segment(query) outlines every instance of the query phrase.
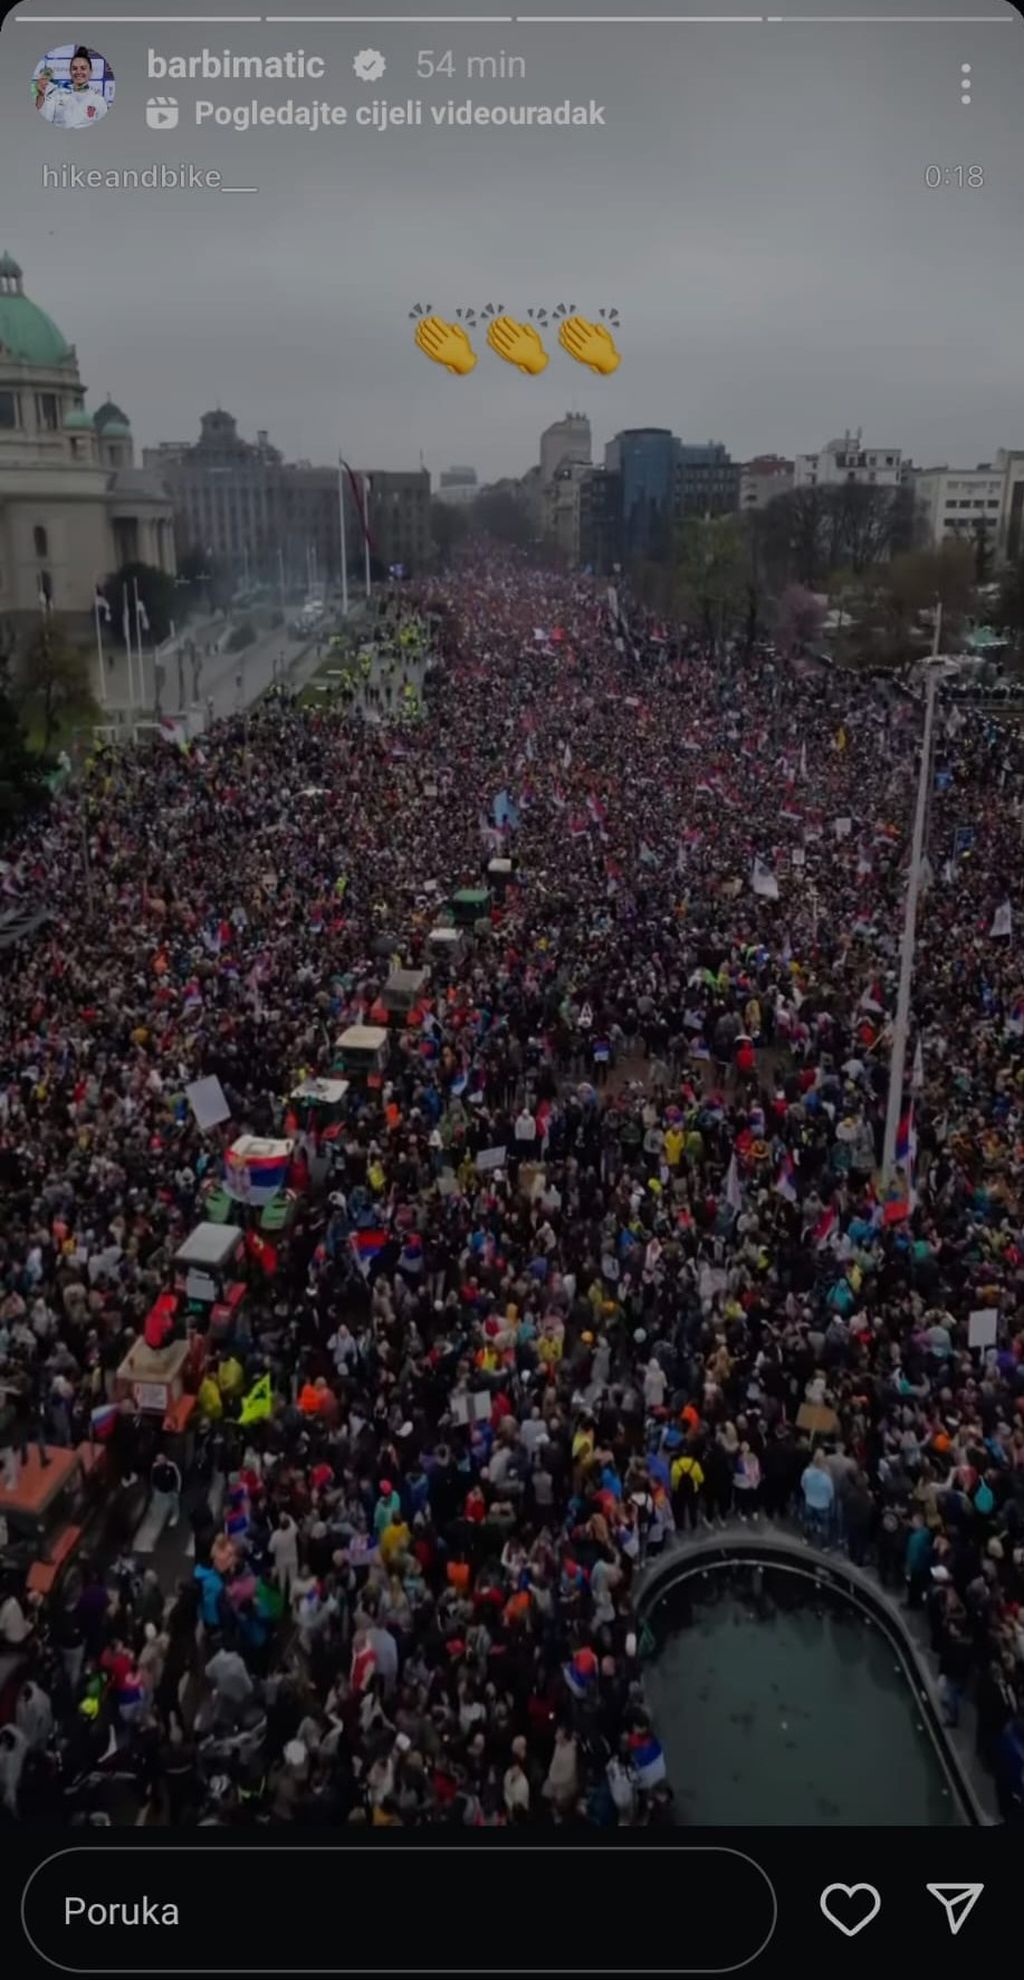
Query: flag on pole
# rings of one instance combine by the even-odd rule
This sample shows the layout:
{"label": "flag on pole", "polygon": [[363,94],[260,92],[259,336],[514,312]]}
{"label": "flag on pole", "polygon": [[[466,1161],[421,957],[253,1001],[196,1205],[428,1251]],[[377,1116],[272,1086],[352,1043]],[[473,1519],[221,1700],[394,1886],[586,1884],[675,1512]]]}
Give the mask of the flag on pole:
{"label": "flag on pole", "polygon": [[356,1261],[364,1276],[368,1276],[373,1261],[386,1247],[389,1241],[387,1231],[381,1227],[360,1230],[352,1234],[350,1242]]}
{"label": "flag on pole", "polygon": [[774,1185],[775,1190],[788,1201],[795,1204],[798,1196],[794,1158],[788,1150],[784,1155]]}
{"label": "flag on pole", "polygon": [[908,1220],[915,1208],[916,1196],[914,1177],[916,1160],[916,1134],[912,1101],[902,1115],[898,1126],[895,1153],[895,1169],[881,1207],[881,1221],[885,1227]]}
{"label": "flag on pole", "polygon": [[897,1164],[912,1172],[916,1148],[916,1138],[913,1117],[913,1107],[912,1102],[901,1116],[897,1131],[895,1158]]}
{"label": "flag on pole", "polygon": [[917,1092],[923,1090],[924,1084],[924,1069],[922,1039],[919,1035],[916,1041],[911,1079],[911,1090]]}
{"label": "flag on pole", "polygon": [[364,544],[371,553],[376,554],[375,547],[368,528],[367,497],[370,490],[370,477],[366,475],[358,477],[348,463],[342,459],[341,463],[348,481]]}
{"label": "flag on pole", "polygon": [[1012,908],[1008,896],[996,909],[989,932],[991,938],[1012,937]]}
{"label": "flag on pole", "polygon": [[738,1213],[742,1207],[742,1191],[738,1171],[736,1156],[734,1152],[731,1158],[725,1180],[724,1193],[725,1201],[733,1211]]}
{"label": "flag on pole", "polygon": [[98,1406],[90,1412],[90,1432],[93,1440],[103,1442],[108,1440],[113,1434],[119,1413],[118,1404],[108,1402]]}
{"label": "flag on pole", "polygon": [[755,856],[752,869],[751,884],[756,895],[772,900],[779,900],[779,889],[778,882],[773,872],[759,857]]}

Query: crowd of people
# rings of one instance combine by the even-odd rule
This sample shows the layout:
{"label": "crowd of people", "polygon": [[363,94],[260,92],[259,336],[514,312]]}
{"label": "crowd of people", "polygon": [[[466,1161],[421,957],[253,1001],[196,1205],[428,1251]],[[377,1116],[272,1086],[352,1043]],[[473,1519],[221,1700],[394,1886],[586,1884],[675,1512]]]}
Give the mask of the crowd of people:
{"label": "crowd of people", "polygon": [[[413,599],[432,641],[422,700],[355,692],[311,710],[280,694],[180,748],[99,753],[81,780],[1,852],[4,896],[46,904],[49,923],[0,965],[0,1444],[9,1485],[33,1453],[88,1442],[102,1417],[112,1486],[146,1483],[168,1519],[153,1557],[132,1556],[130,1532],[87,1544],[73,1580],[40,1597],[8,1547],[0,1642],[18,1672],[0,1748],[4,1815],[211,1823],[650,1825],[676,1819],[664,1757],[645,1703],[636,1582],[650,1556],[719,1521],[799,1518],[812,1544],[841,1547],[927,1616],[951,1724],[969,1700],[1003,1820],[1024,1814],[1024,982],[1013,927],[1024,815],[1024,749],[1015,733],[961,707],[939,717],[914,977],[913,1024],[895,1182],[879,1172],[922,708],[912,693],[665,626],[596,585],[497,556],[425,584]],[[117,1375],[238,1135],[291,1136],[296,1209],[286,1245],[251,1247],[248,1292],[227,1327],[188,1315],[189,1377],[198,1399],[187,1444],[170,1446],[156,1417],[115,1398]],[[454,891],[483,886],[493,857],[512,862],[466,942],[432,970],[415,1022],[395,1027],[379,1082],[353,1081],[330,1147],[289,1108],[298,1081],[331,1072],[339,1032],[370,1017],[392,966],[417,967]],[[219,1078],[231,1120],[203,1131],[185,1089]]]}

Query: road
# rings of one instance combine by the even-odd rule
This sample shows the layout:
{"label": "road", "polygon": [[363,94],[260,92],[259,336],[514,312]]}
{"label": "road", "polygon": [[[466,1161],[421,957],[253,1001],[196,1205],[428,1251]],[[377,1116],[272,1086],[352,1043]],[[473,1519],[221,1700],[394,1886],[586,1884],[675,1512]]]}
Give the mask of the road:
{"label": "road", "polygon": [[[207,701],[212,701],[213,719],[223,719],[251,705],[269,688],[282,672],[292,686],[302,686],[315,672],[322,659],[317,656],[315,635],[309,644],[294,640],[283,625],[266,633],[239,653],[213,652],[201,661],[199,672],[199,702],[208,714]],[[144,654],[144,705],[131,706],[127,657],[122,646],[105,642],[107,702],[100,719],[121,731],[134,721],[153,719],[153,654]],[[166,661],[162,695],[162,713],[172,715],[181,712],[178,663],[172,658]],[[224,634],[224,621],[219,619],[189,625],[182,639],[193,638],[199,651]],[[182,671],[187,706],[192,704],[192,668],[186,658]],[[362,605],[353,605],[347,623],[358,628],[363,620]],[[327,629],[320,636],[326,647]]]}

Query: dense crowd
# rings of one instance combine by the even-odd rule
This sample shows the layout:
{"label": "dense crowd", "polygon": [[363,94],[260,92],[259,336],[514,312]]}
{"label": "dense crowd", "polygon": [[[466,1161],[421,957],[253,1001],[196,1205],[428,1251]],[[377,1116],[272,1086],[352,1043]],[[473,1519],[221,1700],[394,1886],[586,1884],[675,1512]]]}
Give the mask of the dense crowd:
{"label": "dense crowd", "polygon": [[[228,1332],[188,1321],[196,1431],[183,1463],[154,1418],[120,1406],[104,1449],[113,1489],[141,1478],[193,1541],[171,1584],[121,1536],[83,1558],[71,1595],[33,1596],[11,1548],[0,1604],[0,1649],[17,1657],[17,1692],[0,1739],[0,1801],[9,1818],[77,1812],[176,1822],[647,1824],[674,1820],[673,1794],[645,1703],[634,1585],[648,1557],[709,1522],[791,1516],[926,1612],[949,1721],[970,1705],[1004,1820],[1024,1813],[1024,1204],[1024,982],[1013,927],[1021,846],[1024,751],[1015,734],[960,708],[939,717],[897,1189],[878,1175],[922,709],[911,693],[790,664],[760,646],[718,650],[635,609],[622,621],[599,586],[497,559],[423,588],[433,659],[420,703],[401,677],[311,710],[280,696],[213,728],[190,750],[101,753],[78,785],[4,851],[4,895],[45,901],[53,919],[4,963],[0,992],[0,1443],[9,1483],[27,1450],[85,1442],[235,1136],[292,1134],[297,1211],[286,1244],[249,1260],[249,1292]],[[451,963],[436,963],[417,1023],[394,1030],[381,1086],[352,1083],[346,1121],[328,1147],[293,1121],[287,1097],[301,1078],[331,1071],[337,1034],[369,1015],[394,962],[416,967],[454,889],[478,886],[493,855],[509,856],[514,876]],[[210,1074],[220,1079],[232,1120],[203,1133],[184,1089]]]}

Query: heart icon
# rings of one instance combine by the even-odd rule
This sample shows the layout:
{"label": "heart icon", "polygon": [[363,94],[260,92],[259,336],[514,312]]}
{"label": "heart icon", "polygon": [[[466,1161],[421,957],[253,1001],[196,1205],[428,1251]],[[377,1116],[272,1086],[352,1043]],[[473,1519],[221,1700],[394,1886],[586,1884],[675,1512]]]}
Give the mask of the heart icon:
{"label": "heart icon", "polygon": [[848,1937],[854,1937],[877,1917],[881,1908],[881,1899],[877,1888],[865,1883],[850,1885],[835,1882],[823,1890],[820,1897],[820,1907],[827,1920]]}

